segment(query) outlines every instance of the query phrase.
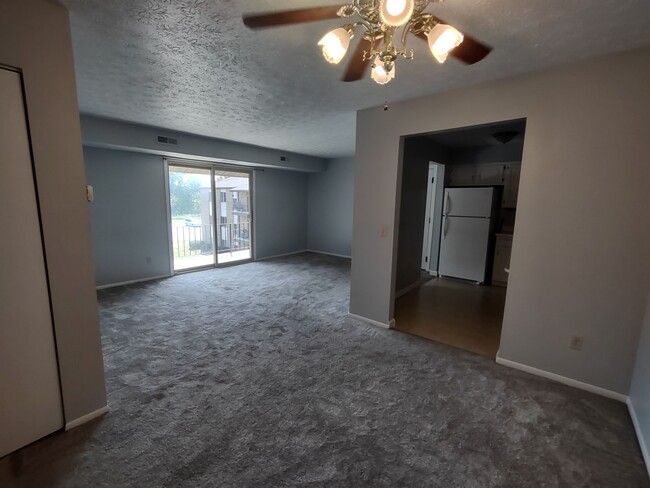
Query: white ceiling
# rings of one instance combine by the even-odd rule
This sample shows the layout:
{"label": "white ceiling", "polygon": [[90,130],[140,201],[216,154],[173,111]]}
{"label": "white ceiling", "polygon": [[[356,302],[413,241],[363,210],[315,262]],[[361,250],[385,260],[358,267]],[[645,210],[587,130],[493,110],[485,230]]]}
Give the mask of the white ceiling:
{"label": "white ceiling", "polygon": [[469,67],[451,59],[442,66],[431,59],[424,43],[414,42],[416,60],[398,60],[397,76],[385,89],[368,78],[354,83],[339,82],[344,66],[331,66],[322,59],[316,43],[324,33],[342,22],[330,21],[249,32],[241,23],[241,13],[262,12],[340,3],[321,0],[59,0],[70,9],[80,109],[84,113],[324,157],[353,155],[356,110],[384,104],[385,99],[393,102],[552,66],[602,54],[650,44],[650,0],[449,0],[426,9],[495,48],[482,62]]}

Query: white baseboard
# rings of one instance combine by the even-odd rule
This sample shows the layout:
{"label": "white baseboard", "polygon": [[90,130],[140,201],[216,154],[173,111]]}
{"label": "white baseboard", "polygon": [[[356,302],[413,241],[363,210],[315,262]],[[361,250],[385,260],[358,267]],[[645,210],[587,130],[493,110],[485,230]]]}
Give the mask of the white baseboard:
{"label": "white baseboard", "polygon": [[400,298],[400,297],[417,288],[431,279],[430,276],[425,276],[408,286],[400,290],[395,293],[395,299]]}
{"label": "white baseboard", "polygon": [[381,322],[377,321],[355,314],[349,313],[348,315],[351,317],[370,324],[384,329],[390,329],[394,328],[395,324],[395,320],[391,319],[388,324]]}
{"label": "white baseboard", "polygon": [[626,401],[636,434],[639,444],[648,472],[650,477],[650,457],[646,443],[635,411],[634,406],[630,397],[628,396]]}
{"label": "white baseboard", "polygon": [[83,416],[69,422],[65,426],[65,430],[67,431],[86,423],[94,419],[107,413],[109,410],[108,405],[101,408]]}
{"label": "white baseboard", "polygon": [[502,358],[497,353],[496,363],[505,366],[558,382],[570,386],[616,400],[626,403],[628,397],[626,395],[576,380],[553,373],[513,361]]}
{"label": "white baseboard", "polygon": [[260,261],[289,256],[303,253],[308,252],[306,249],[305,250],[301,250],[285,253],[269,256],[254,259],[256,260],[254,261]]}
{"label": "white baseboard", "polygon": [[102,285],[96,286],[97,291],[98,290],[121,286],[138,283],[156,280],[167,278],[171,277],[171,275],[161,275],[157,276],[139,279],[121,282]]}
{"label": "white baseboard", "polygon": [[351,256],[333,253],[322,251],[316,250],[312,250],[310,249],[306,251],[308,252],[320,254],[333,256],[342,258],[351,259]]}

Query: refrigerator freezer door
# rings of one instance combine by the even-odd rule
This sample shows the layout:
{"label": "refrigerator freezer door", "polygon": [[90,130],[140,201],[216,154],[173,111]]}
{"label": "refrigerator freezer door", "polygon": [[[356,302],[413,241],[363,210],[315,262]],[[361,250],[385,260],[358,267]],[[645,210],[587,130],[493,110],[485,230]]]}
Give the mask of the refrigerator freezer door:
{"label": "refrigerator freezer door", "polygon": [[488,241],[490,229],[490,219],[483,218],[450,217],[446,215],[443,219],[443,225],[441,241],[439,267],[438,271],[440,275],[465,279],[481,283],[485,282],[485,278],[488,248]]}
{"label": "refrigerator freezer door", "polygon": [[494,188],[490,187],[484,188],[450,188],[446,190],[444,206],[444,214],[454,216],[481,217],[490,218],[493,205],[493,198]]}

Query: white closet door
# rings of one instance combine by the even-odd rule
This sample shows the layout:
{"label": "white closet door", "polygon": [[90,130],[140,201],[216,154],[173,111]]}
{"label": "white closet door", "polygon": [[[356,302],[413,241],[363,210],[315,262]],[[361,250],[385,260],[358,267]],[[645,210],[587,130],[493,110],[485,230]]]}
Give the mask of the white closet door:
{"label": "white closet door", "polygon": [[20,74],[0,68],[0,172],[0,457],[62,428],[64,423],[52,321],[36,195]]}

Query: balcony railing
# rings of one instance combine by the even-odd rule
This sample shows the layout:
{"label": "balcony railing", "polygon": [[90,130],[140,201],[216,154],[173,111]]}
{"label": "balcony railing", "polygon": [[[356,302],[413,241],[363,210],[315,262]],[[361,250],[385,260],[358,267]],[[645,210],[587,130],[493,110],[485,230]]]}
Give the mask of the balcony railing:
{"label": "balcony railing", "polygon": [[193,225],[173,226],[172,231],[173,253],[174,257],[178,258],[209,254],[214,252],[213,238],[216,238],[218,246],[218,253],[231,253],[237,251],[241,251],[250,250],[251,222],[243,223],[221,223],[217,225],[217,234],[213,237],[213,225]]}

